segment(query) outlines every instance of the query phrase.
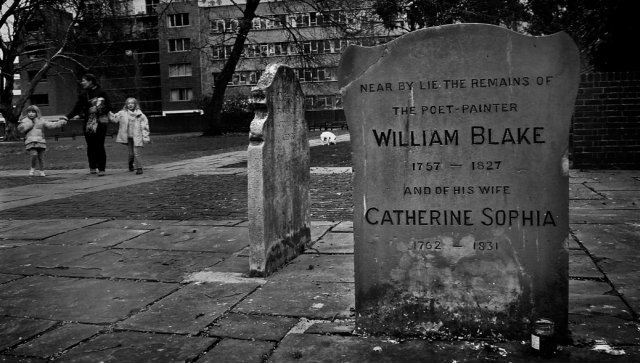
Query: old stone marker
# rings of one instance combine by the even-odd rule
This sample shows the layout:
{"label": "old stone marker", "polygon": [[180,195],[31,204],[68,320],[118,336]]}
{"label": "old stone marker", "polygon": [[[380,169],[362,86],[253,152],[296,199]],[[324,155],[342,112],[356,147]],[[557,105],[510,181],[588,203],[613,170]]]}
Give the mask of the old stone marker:
{"label": "old stone marker", "polygon": [[576,45],[565,32],[543,37],[528,37],[497,26],[478,24],[459,24],[421,30],[403,36],[385,45],[368,48],[349,46],[341,59],[339,77],[353,147],[356,327],[361,331],[376,334],[431,336],[483,336],[528,337],[533,323],[541,317],[555,322],[556,339],[567,337],[568,303],[568,134],[578,83],[579,60]]}
{"label": "old stone marker", "polygon": [[304,97],[299,83],[292,69],[280,64],[273,64],[268,66],[252,93],[255,115],[250,127],[250,144],[248,148],[248,203],[250,254],[250,275],[255,276],[266,276],[302,252],[310,241],[309,188],[310,177],[308,136],[303,104]]}

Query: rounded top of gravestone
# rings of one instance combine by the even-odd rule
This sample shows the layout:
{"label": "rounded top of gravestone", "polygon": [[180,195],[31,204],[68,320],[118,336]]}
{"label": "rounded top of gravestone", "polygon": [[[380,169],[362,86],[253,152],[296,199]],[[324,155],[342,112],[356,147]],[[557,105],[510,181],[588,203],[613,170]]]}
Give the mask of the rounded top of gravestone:
{"label": "rounded top of gravestone", "polygon": [[[344,51],[340,61],[338,76],[339,87],[344,88],[373,66],[386,61],[387,56],[393,55],[397,58],[404,57],[406,62],[423,62],[440,61],[443,67],[452,67],[464,59],[458,54],[458,50],[465,44],[474,44],[486,54],[500,55],[508,59],[513,51],[520,49],[515,45],[522,44],[526,48],[532,47],[540,52],[547,52],[552,51],[547,47],[569,48],[568,54],[578,54],[576,45],[567,33],[561,32],[543,36],[533,36],[522,34],[500,26],[478,23],[466,23],[445,25],[417,30],[403,35],[385,44],[369,47],[351,45]],[[478,61],[489,61],[485,59],[471,60],[471,64]],[[404,53],[394,51],[398,48],[403,49]],[[572,60],[566,60],[566,64],[573,64]],[[457,59],[450,59],[453,54]],[[470,62],[463,65],[469,66]]]}

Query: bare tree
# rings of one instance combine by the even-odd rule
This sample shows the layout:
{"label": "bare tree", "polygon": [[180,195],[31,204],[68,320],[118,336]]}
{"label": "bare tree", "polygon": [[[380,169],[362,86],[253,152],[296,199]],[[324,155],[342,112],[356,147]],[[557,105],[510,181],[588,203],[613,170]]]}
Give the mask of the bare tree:
{"label": "bare tree", "polygon": [[[5,118],[7,125],[5,140],[17,140],[16,127],[22,110],[34,92],[39,82],[48,74],[55,71],[73,72],[77,69],[88,69],[87,60],[97,58],[100,54],[94,54],[89,58],[82,58],[77,50],[79,41],[85,29],[92,29],[91,34],[100,34],[103,25],[109,23],[106,19],[114,15],[116,9],[101,1],[81,0],[13,0],[3,4],[0,19],[0,114]],[[22,89],[21,95],[14,97],[15,77],[27,69],[32,71],[33,75]]]}
{"label": "bare tree", "polygon": [[238,25],[232,50],[223,68],[214,81],[214,88],[210,103],[205,111],[205,116],[209,118],[209,126],[205,131],[205,135],[214,135],[219,133],[222,109],[227,86],[231,79],[242,54],[247,37],[252,27],[252,22],[256,15],[256,10],[261,0],[247,0],[244,9],[241,9],[242,13],[242,17],[238,20]]}
{"label": "bare tree", "polygon": [[[348,2],[336,0],[313,1],[309,0],[265,2],[259,9],[260,0],[247,0],[245,5],[231,1],[238,17],[230,19],[217,19],[220,21],[231,20],[231,32],[227,28],[214,34],[209,34],[209,28],[203,29],[197,49],[205,56],[213,54],[212,48],[220,48],[224,50],[224,65],[216,73],[213,82],[213,94],[204,107],[208,125],[205,135],[215,135],[221,132],[222,112],[228,85],[245,55],[246,46],[258,46],[257,42],[250,38],[250,34],[255,20],[266,21],[272,24],[278,24],[275,28],[283,32],[292,48],[284,56],[289,64],[295,63],[299,69],[319,63],[320,55],[306,52],[303,45],[310,40],[317,40],[318,34],[296,25],[288,15],[313,12],[323,19],[323,32],[337,39],[351,39],[376,32],[375,26],[378,33],[385,31],[381,22],[374,22],[369,2],[361,0]],[[220,62],[220,59],[210,60],[210,63]]]}

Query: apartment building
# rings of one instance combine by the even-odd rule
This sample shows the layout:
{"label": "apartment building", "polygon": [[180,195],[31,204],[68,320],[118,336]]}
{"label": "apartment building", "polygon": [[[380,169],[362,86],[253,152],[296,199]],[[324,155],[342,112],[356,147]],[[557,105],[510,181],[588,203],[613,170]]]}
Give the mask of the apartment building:
{"label": "apartment building", "polygon": [[199,8],[196,1],[174,1],[158,8],[159,36],[159,53],[161,65],[160,71],[162,86],[162,111],[163,115],[179,113],[201,113],[201,107],[200,102],[203,96],[203,87],[201,77],[202,67],[200,61],[201,46],[200,35],[201,30]]}
{"label": "apartment building", "polygon": [[[88,71],[97,75],[102,87],[112,96],[115,108],[122,106],[126,97],[137,97],[141,102],[143,108],[151,114],[158,113],[162,110],[158,33],[156,6],[159,0],[126,0],[118,2],[120,15],[109,20],[109,30],[97,26],[86,34],[73,57],[90,67]],[[24,92],[42,64],[56,49],[52,48],[49,41],[57,32],[63,34],[72,17],[72,13],[46,9],[29,23],[27,30],[29,38],[25,51],[20,57],[20,63],[27,66],[20,76],[20,86],[16,88],[15,94]],[[78,77],[85,72],[77,63],[69,61],[57,61],[59,66],[52,67],[37,85],[34,93],[29,100],[29,104],[37,104],[48,117],[54,118],[70,111],[75,103],[79,90]],[[108,34],[110,29],[120,29],[119,37],[115,39],[99,37],[97,33]],[[95,40],[85,40],[92,39],[91,32],[96,33]],[[87,6],[100,6],[100,1]]]}
{"label": "apartment building", "polygon": [[[112,25],[127,30],[127,36],[110,42],[97,41],[85,44],[84,49],[89,56],[104,53],[97,62],[92,62],[90,71],[99,77],[102,87],[112,95],[114,106],[121,107],[127,97],[138,97],[145,112],[152,116],[201,113],[203,99],[212,94],[215,77],[222,69],[231,51],[244,0],[120,0],[121,14]],[[250,94],[251,87],[255,86],[267,64],[284,62],[296,71],[304,92],[306,107],[310,110],[341,110],[342,103],[337,83],[337,69],[341,53],[349,44],[376,45],[385,43],[399,35],[384,29],[373,22],[370,9],[317,9],[306,2],[262,0],[258,8],[242,56],[226,92],[226,97],[246,99]],[[69,110],[75,100],[77,85],[75,76],[68,73],[63,80],[49,75],[39,86],[32,102],[45,106],[47,114],[63,114]],[[22,83],[29,82],[30,73],[22,74]]]}
{"label": "apartment building", "polygon": [[89,55],[104,53],[91,67],[90,71],[98,76],[102,87],[112,98],[113,105],[117,108],[123,106],[127,97],[136,97],[146,114],[151,116],[160,115],[163,109],[161,70],[159,32],[158,16],[156,10],[159,0],[124,0],[119,2],[119,16],[113,19],[113,26],[120,31],[118,39],[86,44],[86,50]]}
{"label": "apartment building", "polygon": [[[262,1],[258,7],[242,56],[226,91],[226,98],[249,97],[251,87],[255,86],[267,64],[274,63],[285,63],[296,71],[303,90],[307,109],[341,109],[342,103],[337,83],[337,69],[341,53],[349,44],[374,45],[386,43],[398,35],[385,30],[380,26],[366,20],[371,18],[370,8],[344,10],[318,9],[305,2],[289,1]],[[173,2],[160,11],[160,23],[166,26],[165,31],[161,31],[161,56],[163,67],[163,84],[169,85],[170,90],[163,95],[171,97],[163,104],[174,112],[182,109],[189,113],[191,107],[197,107],[197,99],[211,94],[215,78],[222,69],[231,52],[239,20],[242,16],[244,1],[218,0],[191,1]],[[189,44],[192,50],[186,49]]]}

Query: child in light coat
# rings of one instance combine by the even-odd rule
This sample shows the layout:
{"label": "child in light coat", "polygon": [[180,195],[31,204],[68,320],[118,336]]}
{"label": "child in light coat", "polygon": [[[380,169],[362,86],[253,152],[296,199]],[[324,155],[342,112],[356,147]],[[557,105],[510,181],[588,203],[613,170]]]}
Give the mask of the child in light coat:
{"label": "child in light coat", "polygon": [[109,112],[109,118],[111,122],[118,123],[119,127],[116,139],[116,142],[127,145],[129,153],[129,170],[132,171],[136,170],[136,174],[142,174],[142,162],[141,158],[143,145],[150,142],[150,134],[148,121],[147,117],[143,114],[139,107],[138,101],[134,98],[127,98],[123,109],[116,113]]}
{"label": "child in light coat", "polygon": [[34,105],[30,105],[25,110],[26,117],[21,120],[18,125],[18,130],[26,135],[25,140],[25,147],[30,157],[30,167],[29,176],[35,176],[36,163],[39,165],[39,176],[45,176],[44,165],[44,156],[46,149],[46,142],[44,128],[56,128],[64,126],[67,122],[66,118],[64,117],[57,121],[49,121],[42,119],[40,109]]}

